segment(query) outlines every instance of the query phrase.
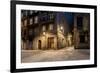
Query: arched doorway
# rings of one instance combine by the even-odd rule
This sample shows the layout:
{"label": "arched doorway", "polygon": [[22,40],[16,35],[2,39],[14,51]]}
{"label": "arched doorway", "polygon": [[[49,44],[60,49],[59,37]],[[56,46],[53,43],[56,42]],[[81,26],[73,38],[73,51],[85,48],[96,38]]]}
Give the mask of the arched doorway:
{"label": "arched doorway", "polygon": [[38,43],[38,49],[41,49],[41,40],[39,40]]}

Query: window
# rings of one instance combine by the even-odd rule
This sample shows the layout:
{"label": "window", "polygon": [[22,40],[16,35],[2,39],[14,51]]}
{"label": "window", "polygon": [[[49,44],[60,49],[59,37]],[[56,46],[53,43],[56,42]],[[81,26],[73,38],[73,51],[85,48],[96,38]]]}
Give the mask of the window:
{"label": "window", "polygon": [[37,29],[35,27],[34,29],[34,33],[36,33]]}
{"label": "window", "polygon": [[83,17],[77,17],[77,25],[78,29],[82,29],[83,25]]}
{"label": "window", "polygon": [[31,28],[29,31],[29,35],[32,35],[33,30]]}
{"label": "window", "polygon": [[22,11],[21,16],[22,19],[24,15]]}
{"label": "window", "polygon": [[32,9],[30,12],[30,15],[34,14],[33,13]]}
{"label": "window", "polygon": [[50,24],[49,27],[50,30],[53,30],[53,24]]}
{"label": "window", "polygon": [[85,43],[85,35],[81,35],[79,36],[80,38],[80,43]]}
{"label": "window", "polygon": [[35,20],[34,23],[38,23],[38,17],[36,16],[34,20]]}
{"label": "window", "polygon": [[23,27],[23,21],[21,21],[21,27]]}
{"label": "window", "polygon": [[33,19],[31,17],[30,21],[30,25],[34,24],[33,23]]}
{"label": "window", "polygon": [[44,25],[42,29],[44,32],[46,29],[46,27]]}
{"label": "window", "polygon": [[24,26],[27,26],[27,20],[24,20]]}
{"label": "window", "polygon": [[27,10],[26,12],[25,10],[25,16],[29,15],[28,14]]}
{"label": "window", "polygon": [[35,35],[38,34],[38,28],[36,28],[38,27],[34,28],[34,33]]}
{"label": "window", "polygon": [[50,14],[50,19],[53,19],[54,17],[54,15],[52,14]]}
{"label": "window", "polygon": [[34,13],[37,13],[39,11],[34,11]]}

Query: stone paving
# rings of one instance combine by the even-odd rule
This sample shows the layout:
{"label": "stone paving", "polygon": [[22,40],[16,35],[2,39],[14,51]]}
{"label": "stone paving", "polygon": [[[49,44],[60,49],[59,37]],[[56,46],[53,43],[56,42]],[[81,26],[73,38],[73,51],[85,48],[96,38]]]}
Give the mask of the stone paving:
{"label": "stone paving", "polygon": [[84,60],[89,59],[90,55],[90,53],[89,49],[74,49],[74,47],[68,47],[58,50],[22,50],[21,55],[21,59],[22,63],[28,63],[37,62],[41,62],[56,61],[62,61],[77,60]]}

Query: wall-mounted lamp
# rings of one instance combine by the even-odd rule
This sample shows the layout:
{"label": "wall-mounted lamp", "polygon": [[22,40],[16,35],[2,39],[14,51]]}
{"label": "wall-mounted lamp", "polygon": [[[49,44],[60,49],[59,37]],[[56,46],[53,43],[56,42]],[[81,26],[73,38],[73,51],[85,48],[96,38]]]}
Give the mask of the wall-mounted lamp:
{"label": "wall-mounted lamp", "polygon": [[60,29],[62,30],[63,29],[62,25]]}
{"label": "wall-mounted lamp", "polygon": [[43,32],[43,36],[44,35],[47,33]]}

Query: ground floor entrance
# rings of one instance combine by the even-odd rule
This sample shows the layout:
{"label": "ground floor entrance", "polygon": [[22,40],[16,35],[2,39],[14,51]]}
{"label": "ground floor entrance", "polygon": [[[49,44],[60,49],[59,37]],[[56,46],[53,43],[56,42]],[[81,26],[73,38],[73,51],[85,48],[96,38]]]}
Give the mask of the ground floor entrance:
{"label": "ground floor entrance", "polygon": [[54,37],[49,37],[47,40],[48,43],[47,46],[48,49],[53,49],[54,47]]}

